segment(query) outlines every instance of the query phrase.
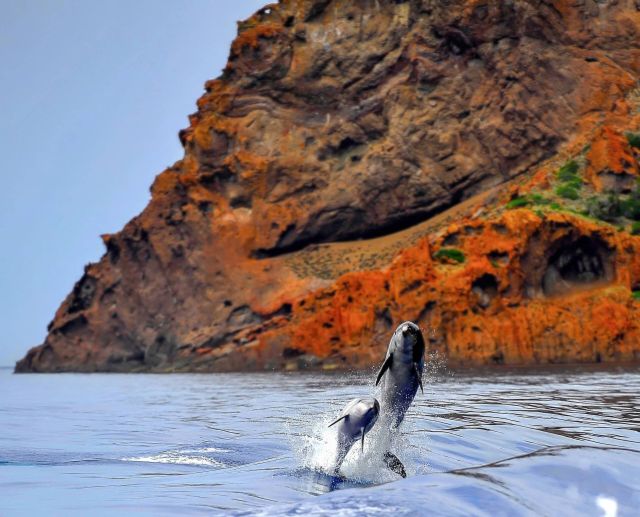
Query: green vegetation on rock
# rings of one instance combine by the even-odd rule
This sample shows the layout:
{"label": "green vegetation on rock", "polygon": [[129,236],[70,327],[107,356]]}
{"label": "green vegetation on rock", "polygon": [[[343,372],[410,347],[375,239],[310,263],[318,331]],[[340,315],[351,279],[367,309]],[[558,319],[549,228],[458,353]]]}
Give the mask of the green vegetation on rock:
{"label": "green vegetation on rock", "polygon": [[550,200],[546,198],[542,195],[538,193],[534,193],[529,196],[529,199],[530,197],[532,203],[536,205],[548,205],[552,202]]}
{"label": "green vegetation on rock", "polygon": [[640,183],[633,192],[626,196],[622,196],[616,192],[608,192],[604,194],[593,196],[586,201],[586,213],[594,218],[608,222],[616,222],[623,217],[633,221],[640,221]]}
{"label": "green vegetation on rock", "polygon": [[434,254],[434,258],[438,260],[448,259],[458,263],[465,263],[465,257],[464,253],[460,250],[455,248],[442,248]]}
{"label": "green vegetation on rock", "polygon": [[548,205],[552,202],[539,193],[533,193],[533,194],[522,196],[514,199],[507,203],[506,208],[509,209],[513,209],[520,208],[532,205]]}
{"label": "green vegetation on rock", "polygon": [[556,175],[557,179],[563,183],[557,187],[555,191],[557,195],[565,199],[573,200],[577,200],[580,196],[578,191],[583,188],[583,180],[578,175],[580,167],[576,161],[572,159],[565,163],[558,171]]}
{"label": "green vegetation on rock", "polygon": [[640,221],[640,182],[638,182],[634,191],[625,199],[621,203],[622,211],[625,217],[635,221]]}
{"label": "green vegetation on rock", "polygon": [[506,208],[508,209],[512,209],[521,208],[529,205],[530,203],[529,199],[525,196],[526,197],[519,197],[514,199],[507,203]]}
{"label": "green vegetation on rock", "polygon": [[[575,159],[570,159],[555,172],[555,180],[552,184],[553,190],[544,190],[517,197],[506,204],[506,209],[528,208],[542,218],[548,210],[571,213],[598,223],[604,222],[613,225],[620,231],[628,231],[634,235],[640,235],[640,179],[632,192],[625,194],[611,191],[602,193],[595,192],[593,187],[580,176],[581,164]],[[640,133],[635,134],[627,133],[630,144],[640,149]]]}
{"label": "green vegetation on rock", "polygon": [[619,195],[611,192],[604,196],[593,196],[586,201],[586,211],[588,215],[594,218],[608,222],[615,222],[622,214],[622,208]]}
{"label": "green vegetation on rock", "polygon": [[557,195],[566,199],[575,200],[579,199],[580,196],[576,188],[568,184],[564,184],[557,187],[555,191]]}
{"label": "green vegetation on rock", "polygon": [[630,133],[626,133],[626,135],[629,145],[635,148],[639,148],[640,150],[640,133],[634,133],[628,132]]}
{"label": "green vegetation on rock", "polygon": [[632,298],[635,300],[640,301],[640,290],[637,290],[632,292]]}
{"label": "green vegetation on rock", "polygon": [[575,160],[571,160],[567,162],[558,170],[557,175],[558,179],[562,181],[569,181],[574,178],[577,178],[577,174],[579,170],[579,165]]}
{"label": "green vegetation on rock", "polygon": [[564,185],[573,188],[577,190],[580,190],[583,186],[583,182],[580,178],[576,177],[573,178],[565,182]]}

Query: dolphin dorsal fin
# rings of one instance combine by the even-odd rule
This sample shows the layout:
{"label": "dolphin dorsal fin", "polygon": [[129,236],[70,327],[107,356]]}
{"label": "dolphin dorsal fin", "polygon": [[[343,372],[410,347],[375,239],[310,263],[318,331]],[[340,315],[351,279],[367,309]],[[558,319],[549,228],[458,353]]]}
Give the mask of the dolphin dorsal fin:
{"label": "dolphin dorsal fin", "polygon": [[388,369],[392,366],[393,358],[393,354],[391,353],[386,359],[381,368],[377,376],[376,382],[376,386],[378,385],[382,377],[386,371]]}
{"label": "dolphin dorsal fin", "polygon": [[331,427],[339,422],[344,419],[347,419],[349,415],[343,415],[336,420],[330,424],[329,425],[328,427]]}
{"label": "dolphin dorsal fin", "polygon": [[413,364],[414,371],[417,377],[418,382],[421,390],[421,393],[424,394],[423,385],[421,375],[419,370],[418,365],[415,361]]}

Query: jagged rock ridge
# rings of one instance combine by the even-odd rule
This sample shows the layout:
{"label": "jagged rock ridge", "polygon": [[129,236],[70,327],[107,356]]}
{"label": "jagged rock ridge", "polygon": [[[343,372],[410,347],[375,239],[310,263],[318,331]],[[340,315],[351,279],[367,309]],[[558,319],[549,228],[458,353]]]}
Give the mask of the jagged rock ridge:
{"label": "jagged rock ridge", "polygon": [[[162,371],[365,366],[378,361],[390,329],[400,320],[412,319],[431,329],[431,350],[447,355],[452,363],[520,363],[638,359],[638,305],[631,293],[640,288],[637,238],[608,224],[583,217],[577,200],[562,198],[540,207],[528,198],[556,188],[555,170],[571,157],[579,162],[581,192],[631,191],[638,172],[637,151],[623,135],[638,128],[638,81],[640,69],[640,15],[636,1],[485,1],[285,0],[265,7],[240,25],[223,76],[207,83],[189,127],[179,133],[186,156],[155,179],[150,205],[118,234],[103,236],[107,251],[98,264],[91,264],[57,312],[45,341],[17,364],[16,371]],[[505,205],[524,198],[519,209],[505,211]]]}

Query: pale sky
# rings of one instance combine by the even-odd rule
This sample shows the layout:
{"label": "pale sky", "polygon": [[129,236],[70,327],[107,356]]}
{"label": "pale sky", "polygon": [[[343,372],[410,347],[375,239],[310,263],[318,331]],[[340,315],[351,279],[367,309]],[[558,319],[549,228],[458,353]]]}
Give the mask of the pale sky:
{"label": "pale sky", "polygon": [[0,365],[11,365],[46,336],[46,326],[81,274],[86,263],[97,261],[105,250],[98,235],[117,231],[144,208],[149,198],[149,187],[157,174],[183,156],[177,132],[188,125],[187,115],[195,111],[195,101],[202,93],[205,80],[218,76],[226,61],[237,22],[266,4],[268,0],[0,0],[0,219]]}

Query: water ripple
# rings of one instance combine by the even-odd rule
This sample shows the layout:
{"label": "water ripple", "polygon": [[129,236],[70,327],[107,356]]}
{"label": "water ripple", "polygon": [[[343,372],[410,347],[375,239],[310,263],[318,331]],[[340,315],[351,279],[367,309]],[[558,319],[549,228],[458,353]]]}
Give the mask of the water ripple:
{"label": "water ripple", "polygon": [[604,515],[632,515],[640,505],[640,373],[636,370],[553,370],[545,372],[473,373],[430,372],[424,396],[420,394],[407,417],[399,455],[411,476],[403,481],[381,467],[376,447],[366,447],[364,457],[355,448],[345,464],[346,479],[333,478],[314,469],[315,461],[323,455],[322,435],[330,418],[351,398],[372,392],[371,372],[346,374],[148,375],[57,375],[15,376],[0,370],[0,515],[40,513],[79,514],[111,514],[121,511],[157,514],[235,512],[256,515],[374,515],[383,513],[449,515]]}

